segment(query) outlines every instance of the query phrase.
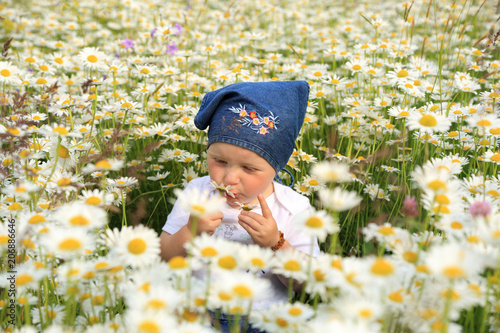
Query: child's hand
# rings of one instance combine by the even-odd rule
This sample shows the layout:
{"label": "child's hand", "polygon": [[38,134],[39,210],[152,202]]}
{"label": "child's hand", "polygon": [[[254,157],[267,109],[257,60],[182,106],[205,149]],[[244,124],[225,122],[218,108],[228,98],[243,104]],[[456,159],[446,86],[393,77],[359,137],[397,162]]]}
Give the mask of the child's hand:
{"label": "child's hand", "polygon": [[239,223],[250,235],[254,243],[262,247],[273,247],[280,239],[277,225],[267,204],[262,194],[257,195],[262,211],[262,215],[249,211],[242,210],[238,217]]}
{"label": "child's hand", "polygon": [[[196,235],[198,236],[206,232],[209,236],[213,235],[216,229],[221,223],[224,216],[221,211],[217,211],[203,216],[198,219],[198,222]],[[192,230],[194,216],[190,216],[186,227],[190,230]]]}

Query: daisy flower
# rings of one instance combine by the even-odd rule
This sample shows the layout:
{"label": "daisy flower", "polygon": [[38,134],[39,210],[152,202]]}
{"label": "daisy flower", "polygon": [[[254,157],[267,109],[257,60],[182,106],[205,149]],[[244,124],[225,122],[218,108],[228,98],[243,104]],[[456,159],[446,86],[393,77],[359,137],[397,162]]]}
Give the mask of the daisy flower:
{"label": "daisy flower", "polygon": [[263,248],[254,244],[250,244],[245,246],[241,247],[240,255],[241,265],[243,269],[247,269],[253,272],[262,272],[266,271],[270,267],[274,253],[271,249],[267,248]]}
{"label": "daisy flower", "polygon": [[113,159],[104,159],[97,161],[95,164],[89,163],[82,168],[82,172],[83,174],[87,174],[91,173],[95,171],[117,171],[121,169],[125,163],[121,160]]}
{"label": "daisy flower", "polygon": [[349,210],[355,207],[361,203],[362,198],[358,196],[356,192],[352,191],[343,190],[339,187],[337,187],[332,190],[327,189],[323,189],[319,191],[319,197],[321,202],[324,206],[337,212]]}
{"label": "daisy flower", "polygon": [[219,197],[210,197],[210,191],[201,191],[197,187],[192,187],[188,188],[184,191],[180,189],[175,189],[174,192],[176,195],[180,206],[194,216],[200,217],[211,213],[219,210],[223,206],[226,201],[225,198]]}
{"label": "daisy flower", "polygon": [[280,256],[275,256],[274,260],[272,264],[272,270],[273,274],[280,274],[285,277],[293,279],[299,282],[304,282],[307,278],[306,267],[307,259],[307,255],[302,252],[295,250],[291,250],[289,251],[280,251]]}
{"label": "daisy flower", "polygon": [[88,229],[99,228],[107,224],[107,215],[104,210],[95,206],[91,206],[78,202],[71,202],[73,203],[66,204],[57,209],[57,211],[54,215],[55,219],[67,227],[74,228],[83,228]]}
{"label": "daisy flower", "polygon": [[0,61],[0,83],[3,84],[12,84],[12,85],[16,84],[16,85],[21,83],[21,80],[19,78],[19,69],[13,65],[9,62],[4,61]]}
{"label": "daisy flower", "polygon": [[95,190],[82,190],[79,195],[80,200],[87,205],[95,206],[104,205],[110,204],[114,199],[114,197],[111,193],[107,193],[103,191],[98,189],[93,189]]}
{"label": "daisy flower", "polygon": [[65,228],[52,228],[49,232],[41,235],[41,241],[42,243],[49,253],[53,253],[55,256],[67,259],[83,255],[93,251],[94,243],[90,237],[86,230],[73,228],[69,229]]}
{"label": "daisy flower", "polygon": [[451,125],[451,121],[446,117],[438,113],[424,113],[416,112],[411,114],[406,124],[407,127],[411,130],[418,130],[424,133],[428,133],[443,132],[447,131]]}
{"label": "daisy flower", "polygon": [[273,304],[268,308],[252,312],[250,318],[252,325],[266,332],[301,332],[309,330],[306,323],[315,315],[314,310],[308,305],[297,302],[293,303],[285,303],[281,302]]}
{"label": "daisy flower", "polygon": [[311,170],[311,174],[325,182],[330,183],[340,183],[349,182],[353,181],[353,177],[349,171],[349,167],[347,164],[334,161],[323,161],[313,165]]}
{"label": "daisy flower", "polygon": [[165,314],[161,312],[155,311],[147,311],[131,309],[126,311],[123,318],[126,318],[126,327],[131,331],[138,333],[149,333],[153,332],[158,333],[166,333],[170,332],[177,331],[178,324],[174,321],[174,317],[165,316]]}
{"label": "daisy flower", "polygon": [[120,230],[118,239],[116,241],[116,247],[109,248],[113,254],[117,255],[118,259],[122,261],[125,265],[129,265],[133,267],[141,267],[150,265],[159,261],[160,243],[157,233],[153,230],[143,225],[139,225],[135,227],[125,226]]}
{"label": "daisy flower", "polygon": [[234,187],[230,185],[226,186],[222,183],[220,185],[215,182],[214,180],[210,180],[210,184],[222,195],[228,195],[233,198],[235,198],[235,195],[231,192],[229,191]]}
{"label": "daisy flower", "polygon": [[91,70],[104,71],[107,69],[106,60],[107,62],[107,56],[101,51],[94,47],[84,47],[80,52],[77,57],[82,64],[84,68]]}
{"label": "daisy flower", "polygon": [[261,206],[258,204],[244,204],[239,202],[235,202],[240,208],[241,209],[246,211],[250,211],[254,209],[258,208]]}
{"label": "daisy flower", "polygon": [[435,244],[430,249],[427,257],[426,258],[426,265],[435,276],[449,280],[471,278],[482,271],[483,267],[483,262],[478,254],[477,254],[457,243],[450,242],[442,245]]}
{"label": "daisy flower", "polygon": [[474,114],[466,119],[467,122],[471,128],[476,128],[481,129],[485,131],[489,131],[490,129],[500,127],[500,120],[497,115],[493,114],[487,114],[481,113],[483,114]]}
{"label": "daisy flower", "polygon": [[171,288],[166,285],[154,285],[149,288],[148,292],[133,292],[125,294],[126,302],[129,308],[133,311],[157,312],[165,314],[170,314],[172,315],[177,311],[183,300],[182,294],[174,289]]}
{"label": "daisy flower", "polygon": [[317,211],[313,208],[310,212],[305,212],[298,215],[294,218],[294,223],[306,233],[312,237],[317,237],[320,242],[323,242],[329,234],[337,233],[340,229],[336,221],[325,211]]}

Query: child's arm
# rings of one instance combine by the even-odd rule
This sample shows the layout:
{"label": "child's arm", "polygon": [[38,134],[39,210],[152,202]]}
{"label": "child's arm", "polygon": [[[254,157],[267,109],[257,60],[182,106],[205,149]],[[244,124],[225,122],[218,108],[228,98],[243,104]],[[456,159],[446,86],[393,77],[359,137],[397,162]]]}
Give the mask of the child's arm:
{"label": "child's arm", "polygon": [[[166,261],[175,256],[186,256],[186,251],[184,245],[191,240],[193,223],[194,217],[190,216],[186,225],[182,226],[176,233],[172,234],[163,231],[160,237],[161,258]],[[215,232],[216,228],[220,225],[223,217],[223,213],[219,211],[198,218],[198,223],[196,233],[196,237],[204,233],[211,235]]]}

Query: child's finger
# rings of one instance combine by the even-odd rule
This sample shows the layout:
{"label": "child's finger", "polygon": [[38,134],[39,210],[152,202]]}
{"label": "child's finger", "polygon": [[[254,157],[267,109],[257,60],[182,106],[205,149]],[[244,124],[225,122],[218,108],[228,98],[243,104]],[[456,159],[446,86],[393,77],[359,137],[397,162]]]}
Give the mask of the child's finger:
{"label": "child's finger", "polygon": [[262,194],[259,194],[257,197],[261,206],[262,214],[266,219],[271,218],[273,217],[270,208],[269,208],[265,199]]}

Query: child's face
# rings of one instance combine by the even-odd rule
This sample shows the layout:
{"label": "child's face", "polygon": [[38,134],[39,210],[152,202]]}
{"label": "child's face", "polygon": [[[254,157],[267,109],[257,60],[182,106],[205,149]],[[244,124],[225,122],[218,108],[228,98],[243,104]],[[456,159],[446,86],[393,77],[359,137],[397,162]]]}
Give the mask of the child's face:
{"label": "child's face", "polygon": [[266,160],[256,153],[250,150],[231,144],[217,142],[210,145],[207,152],[207,161],[210,178],[219,184],[223,183],[226,186],[230,185],[234,188],[229,191],[235,195],[235,199],[227,196],[227,203],[234,207],[238,206],[235,202],[246,204],[258,204],[257,195],[262,194],[266,197],[274,191],[272,183],[276,173],[274,169]]}

